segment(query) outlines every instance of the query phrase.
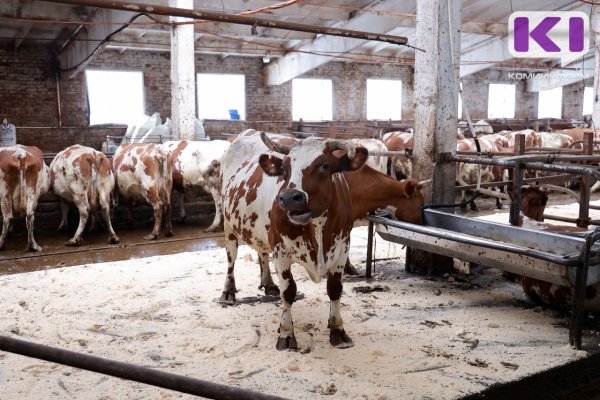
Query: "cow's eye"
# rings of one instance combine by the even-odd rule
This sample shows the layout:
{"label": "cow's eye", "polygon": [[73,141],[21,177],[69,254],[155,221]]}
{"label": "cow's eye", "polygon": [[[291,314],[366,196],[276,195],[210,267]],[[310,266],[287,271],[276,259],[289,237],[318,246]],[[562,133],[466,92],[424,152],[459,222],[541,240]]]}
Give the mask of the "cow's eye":
{"label": "cow's eye", "polygon": [[329,170],[329,165],[326,163],[325,163],[320,166],[320,170],[325,171],[323,172],[328,172]]}

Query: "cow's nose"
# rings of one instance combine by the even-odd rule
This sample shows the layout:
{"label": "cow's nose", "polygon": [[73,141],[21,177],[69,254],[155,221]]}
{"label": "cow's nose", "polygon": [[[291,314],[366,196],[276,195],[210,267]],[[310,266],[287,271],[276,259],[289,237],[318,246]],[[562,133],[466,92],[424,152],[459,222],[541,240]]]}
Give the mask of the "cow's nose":
{"label": "cow's nose", "polygon": [[280,193],[279,198],[280,204],[283,209],[301,209],[305,208],[307,200],[305,193],[298,190],[286,189]]}

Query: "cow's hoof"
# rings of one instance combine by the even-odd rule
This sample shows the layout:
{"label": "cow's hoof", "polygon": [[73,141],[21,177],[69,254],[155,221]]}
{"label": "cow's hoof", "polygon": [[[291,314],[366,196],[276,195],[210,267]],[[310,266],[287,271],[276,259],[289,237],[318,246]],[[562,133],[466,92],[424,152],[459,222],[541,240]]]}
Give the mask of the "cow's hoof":
{"label": "cow's hoof", "polygon": [[37,252],[42,251],[42,247],[36,244],[34,245],[28,246],[26,250],[28,252]]}
{"label": "cow's hoof", "polygon": [[279,296],[280,292],[278,286],[274,284],[273,285],[269,285],[264,287],[264,289],[265,295],[274,296]]}
{"label": "cow's hoof", "polygon": [[73,238],[64,243],[67,246],[77,246],[81,245],[81,239],[77,239]]}
{"label": "cow's hoof", "polygon": [[109,237],[109,243],[112,244],[116,244],[120,243],[120,240],[118,236],[112,236],[114,237]]}
{"label": "cow's hoof", "polygon": [[0,250],[4,250],[5,248],[5,244],[1,244],[0,246]]}
{"label": "cow's hoof", "polygon": [[223,292],[220,299],[220,302],[227,303],[232,303],[236,302],[235,291],[236,290],[229,290]]}
{"label": "cow's hoof", "polygon": [[167,237],[171,237],[173,236],[173,232],[171,231],[169,231],[165,233],[166,238]]}
{"label": "cow's hoof", "polygon": [[350,263],[347,263],[344,268],[344,274],[347,275],[359,275],[359,271]]}
{"label": "cow's hoof", "polygon": [[157,240],[158,238],[158,234],[151,233],[151,234],[144,236],[144,239],[147,240]]}
{"label": "cow's hoof", "polygon": [[181,224],[186,224],[186,220],[187,221],[186,217],[181,217],[178,222]]}
{"label": "cow's hoof", "polygon": [[346,334],[345,330],[339,330],[335,329],[330,331],[330,342],[332,346],[342,349],[347,348],[353,347],[354,344],[350,337]]}
{"label": "cow's hoof", "polygon": [[296,350],[298,349],[297,342],[295,336],[291,336],[287,337],[279,337],[276,345],[276,349],[281,351],[282,350]]}
{"label": "cow's hoof", "polygon": [[219,228],[219,226],[217,225],[212,225],[202,231],[209,233],[210,232],[216,232]]}
{"label": "cow's hoof", "polygon": [[67,226],[66,224],[62,224],[58,226],[57,231],[65,231],[67,230]]}

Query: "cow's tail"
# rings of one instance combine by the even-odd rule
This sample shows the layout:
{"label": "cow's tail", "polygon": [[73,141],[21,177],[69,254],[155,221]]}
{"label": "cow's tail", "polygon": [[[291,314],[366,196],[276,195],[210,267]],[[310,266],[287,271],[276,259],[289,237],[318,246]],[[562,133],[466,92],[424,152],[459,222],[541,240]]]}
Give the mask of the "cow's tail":
{"label": "cow's tail", "polygon": [[26,169],[26,161],[27,153],[23,149],[19,149],[15,154],[19,161],[19,196],[19,210],[24,213],[26,213],[27,202],[27,198],[26,189],[27,189],[26,182],[26,175],[25,177]]}
{"label": "cow's tail", "polygon": [[96,209],[98,204],[98,176],[100,164],[103,160],[95,154],[92,154],[86,158],[88,163],[90,164],[91,176],[91,183],[89,191],[89,196],[88,201],[91,209]]}
{"label": "cow's tail", "polygon": [[161,187],[165,188],[164,198],[163,200],[170,204],[170,198],[172,186],[172,169],[170,153],[166,148],[161,146],[158,157],[159,161],[159,172],[162,183]]}

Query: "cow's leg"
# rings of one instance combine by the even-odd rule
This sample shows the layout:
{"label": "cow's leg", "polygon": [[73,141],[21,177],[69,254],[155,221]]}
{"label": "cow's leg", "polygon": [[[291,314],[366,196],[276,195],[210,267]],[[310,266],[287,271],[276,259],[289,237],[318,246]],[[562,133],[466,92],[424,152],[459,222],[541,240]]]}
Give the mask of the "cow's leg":
{"label": "cow's leg", "polygon": [[79,224],[74,236],[65,243],[66,246],[79,246],[81,243],[81,238],[89,217],[90,208],[88,200],[86,195],[81,196],[74,196],[74,202],[78,209],[79,213]]}
{"label": "cow's leg", "polygon": [[210,190],[214,203],[215,207],[215,216],[212,223],[209,227],[204,230],[207,232],[214,232],[218,230],[221,223],[222,216],[221,201],[221,197],[217,187],[211,187]]}
{"label": "cow's leg", "polygon": [[12,196],[8,195],[3,198],[0,204],[2,215],[3,221],[2,232],[0,236],[0,250],[4,249],[7,236],[10,230],[13,216],[12,209]]}
{"label": "cow's leg", "polygon": [[177,192],[178,194],[178,200],[180,212],[179,222],[183,223],[187,222],[186,221],[185,200],[185,193],[183,192]]}
{"label": "cow's leg", "polygon": [[110,195],[111,194],[107,193],[99,196],[100,204],[102,210],[103,218],[107,227],[109,235],[109,243],[115,244],[120,242],[120,240],[114,231],[112,225],[111,221],[110,204]]}
{"label": "cow's leg", "polygon": [[133,225],[133,200],[131,199],[128,200],[127,208],[127,212],[128,216],[127,223],[129,225]]}
{"label": "cow's leg", "polygon": [[261,284],[258,289],[264,288],[265,295],[270,295],[275,296],[279,295],[279,289],[277,285],[273,281],[271,276],[271,272],[269,266],[269,253],[259,253],[258,255],[261,274]]}
{"label": "cow's leg", "polygon": [[226,232],[225,239],[225,247],[227,255],[228,266],[224,288],[221,296],[220,301],[225,302],[235,302],[236,300],[235,296],[236,290],[234,271],[235,262],[237,257],[238,241],[235,235]]}
{"label": "cow's leg", "polygon": [[171,219],[171,205],[170,200],[164,205],[165,221],[165,236],[169,236],[167,237],[173,236],[172,222]]}
{"label": "cow's leg", "polygon": [[342,274],[344,266],[343,264],[330,268],[327,280],[327,292],[330,299],[330,310],[328,322],[328,327],[330,330],[330,344],[339,348],[348,348],[354,345],[352,341],[345,331],[340,311],[340,300],[342,292]]}
{"label": "cow's leg", "polygon": [[295,300],[297,289],[296,284],[293,278],[291,270],[291,262],[287,255],[282,252],[281,249],[276,247],[273,254],[273,259],[278,275],[280,287],[280,295],[283,311],[280,323],[278,340],[276,346],[277,350],[296,349],[298,348],[296,339],[294,334],[294,330],[292,316],[292,305]]}
{"label": "cow's leg", "polygon": [[60,224],[57,229],[60,231],[65,230],[67,229],[68,221],[68,219],[69,203],[63,200],[60,201],[61,205],[61,216],[62,216]]}
{"label": "cow's leg", "polygon": [[27,251],[41,251],[42,247],[37,244],[34,238],[34,219],[35,210],[37,206],[37,196],[32,196],[27,199],[26,222],[27,229],[28,233],[28,240]]}
{"label": "cow's leg", "polygon": [[154,226],[152,232],[144,237],[144,239],[149,240],[154,240],[158,239],[160,232],[160,228],[162,220],[163,209],[163,205],[159,202],[153,204],[154,216]]}
{"label": "cow's leg", "polygon": [[348,257],[345,264],[344,269],[344,274],[349,275],[359,275],[359,273],[358,271],[352,264],[349,257]]}

